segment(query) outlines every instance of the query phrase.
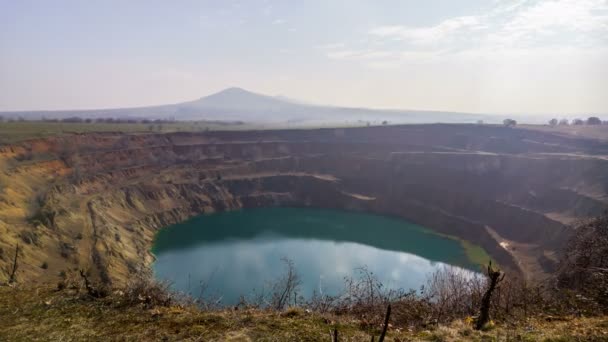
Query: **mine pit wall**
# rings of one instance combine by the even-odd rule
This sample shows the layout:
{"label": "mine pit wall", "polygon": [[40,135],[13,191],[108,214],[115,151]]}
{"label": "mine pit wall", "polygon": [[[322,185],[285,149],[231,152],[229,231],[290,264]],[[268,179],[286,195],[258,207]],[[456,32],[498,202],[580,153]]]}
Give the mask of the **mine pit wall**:
{"label": "mine pit wall", "polygon": [[[251,188],[251,183],[241,180],[230,182],[226,185],[241,198],[244,207],[286,206],[325,208],[364,212],[399,217],[425,226],[438,232],[462,238],[479,245],[488,251],[506,270],[520,272],[519,268],[513,261],[510,255],[502,248],[496,242],[488,233],[483,225],[460,217],[454,216],[440,209],[431,207],[426,203],[409,198],[407,193],[388,194],[373,199],[369,198],[359,198],[347,192],[339,181],[330,181],[313,177],[301,177],[277,176],[258,179],[256,190]],[[271,198],[266,198],[262,196],[250,196],[251,193],[261,188],[272,193],[285,194],[285,197]],[[374,234],[373,227],[370,227],[370,235]]]}
{"label": "mine pit wall", "polygon": [[[86,134],[63,138],[43,139],[0,148],[0,164],[6,177],[12,180],[5,195],[0,194],[0,227],[11,239],[0,239],[0,247],[9,251],[21,232],[34,230],[40,237],[40,246],[25,244],[24,251],[33,259],[22,270],[29,277],[50,276],[69,267],[90,268],[93,274],[107,281],[122,283],[134,272],[149,267],[154,258],[149,251],[157,230],[202,213],[252,207],[285,206],[306,206],[361,211],[401,217],[443,233],[463,238],[481,246],[504,267],[518,271],[520,266],[489,232],[488,227],[505,239],[534,246],[533,256],[547,271],[553,266],[543,252],[559,250],[571,231],[565,224],[549,218],[552,213],[571,218],[583,218],[596,215],[606,207],[608,162],[594,155],[607,150],[604,144],[531,132],[492,127],[421,125],[363,129],[155,134]],[[7,197],[6,193],[18,193],[28,205]],[[17,162],[16,158],[29,153],[35,156],[32,161]],[[35,229],[26,219],[35,215],[40,219]],[[50,260],[48,273],[35,265]],[[571,153],[590,154],[585,157]]]}

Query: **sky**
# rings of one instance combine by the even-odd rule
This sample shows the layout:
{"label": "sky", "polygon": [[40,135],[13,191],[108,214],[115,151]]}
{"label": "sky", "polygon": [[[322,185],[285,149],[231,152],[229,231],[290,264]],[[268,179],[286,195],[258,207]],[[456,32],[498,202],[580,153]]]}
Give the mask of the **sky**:
{"label": "sky", "polygon": [[267,95],[282,95],[312,103],[362,107],[441,110],[483,113],[532,113],[537,114],[608,113],[608,0],[276,0],[202,0],[198,1],[122,0],[87,1],[73,0],[0,0],[0,110],[76,109],[125,107],[174,103],[196,99],[234,85]]}

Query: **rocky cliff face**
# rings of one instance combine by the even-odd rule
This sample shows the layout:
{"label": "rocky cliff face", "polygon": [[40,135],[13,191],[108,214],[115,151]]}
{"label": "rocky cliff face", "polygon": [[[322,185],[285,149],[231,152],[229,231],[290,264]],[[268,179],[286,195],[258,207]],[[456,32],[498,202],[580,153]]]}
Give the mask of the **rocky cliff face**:
{"label": "rocky cliff face", "polygon": [[156,134],[84,134],[29,141],[0,148],[0,278],[5,276],[16,243],[23,245],[19,278],[37,281],[50,281],[69,268],[85,268],[105,282],[121,283],[128,279],[129,274],[148,267],[153,260],[149,250],[158,229],[201,213],[261,206],[312,206],[365,211],[402,217],[444,233],[462,238],[482,246],[504,267],[535,277],[551,271],[557,252],[570,233],[569,222],[601,213],[608,201],[608,145],[599,141],[564,137],[547,133],[498,127],[465,125],[414,125],[374,128]]}

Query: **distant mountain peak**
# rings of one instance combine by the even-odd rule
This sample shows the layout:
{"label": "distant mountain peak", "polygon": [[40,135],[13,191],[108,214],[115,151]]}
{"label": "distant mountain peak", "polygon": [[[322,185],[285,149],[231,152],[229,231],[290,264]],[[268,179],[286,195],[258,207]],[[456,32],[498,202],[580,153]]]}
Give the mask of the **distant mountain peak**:
{"label": "distant mountain peak", "polygon": [[203,97],[195,101],[189,103],[189,105],[196,107],[203,107],[221,109],[227,109],[243,111],[254,110],[276,110],[285,106],[291,106],[292,104],[284,100],[270,96],[252,92],[239,87],[230,87],[213,94]]}
{"label": "distant mountain peak", "polygon": [[165,105],[134,108],[125,108],[90,110],[43,112],[39,111],[21,112],[6,112],[0,114],[6,117],[17,117],[26,115],[30,118],[45,116],[55,118],[64,118],[72,116],[97,117],[118,117],[163,118],[174,117],[180,120],[230,120],[234,121],[283,123],[304,122],[313,123],[329,122],[342,124],[346,122],[376,122],[389,121],[393,123],[472,122],[483,119],[487,122],[499,122],[494,117],[475,114],[440,112],[395,110],[378,110],[363,108],[338,107],[304,102],[282,95],[268,95],[256,93],[240,87],[230,87],[193,101]]}
{"label": "distant mountain peak", "polygon": [[203,97],[198,100],[201,101],[205,101],[211,99],[219,99],[230,98],[234,99],[247,98],[269,98],[270,96],[265,95],[257,93],[238,87],[230,87],[225,89],[224,89],[212,94]]}
{"label": "distant mountain peak", "polygon": [[224,93],[233,94],[237,94],[241,93],[253,94],[253,92],[252,92],[240,87],[230,87],[215,93],[218,94]]}

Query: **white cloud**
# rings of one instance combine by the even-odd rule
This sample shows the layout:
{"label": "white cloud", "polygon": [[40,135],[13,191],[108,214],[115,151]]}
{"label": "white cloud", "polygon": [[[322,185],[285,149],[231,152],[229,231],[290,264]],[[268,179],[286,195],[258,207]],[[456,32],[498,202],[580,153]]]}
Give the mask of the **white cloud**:
{"label": "white cloud", "polygon": [[337,43],[332,43],[322,44],[315,47],[318,49],[327,50],[331,50],[343,48],[347,45],[343,42],[339,42]]}
{"label": "white cloud", "polygon": [[[608,0],[497,0],[494,7],[485,13],[475,15],[454,17],[443,20],[435,25],[419,27],[400,25],[380,26],[371,28],[366,35],[369,39],[367,44],[358,43],[356,49],[343,44],[337,47],[329,45],[325,47],[327,57],[331,59],[344,60],[358,60],[371,67],[378,68],[398,67],[402,65],[453,57],[462,58],[474,58],[493,57],[497,55],[531,55],[536,53],[546,55],[551,51],[563,52],[567,50],[568,57],[577,52],[588,53],[590,46],[597,54],[604,53],[608,47]],[[377,50],[371,47],[383,42],[383,50]]]}
{"label": "white cloud", "polygon": [[370,50],[336,50],[327,52],[327,57],[331,59],[341,59],[360,60],[381,58],[390,57],[395,54],[394,52],[377,50],[378,51]]}
{"label": "white cloud", "polygon": [[286,20],[282,19],[275,19],[273,22],[274,25],[281,25],[286,23]]}
{"label": "white cloud", "polygon": [[608,29],[608,2],[604,0],[563,0],[559,1],[546,1],[538,3],[519,13],[506,27],[527,31],[534,31],[546,29],[557,29],[561,28],[579,32],[590,32],[598,30],[603,30]]}
{"label": "white cloud", "polygon": [[473,16],[465,16],[448,19],[434,26],[426,27],[389,26],[383,26],[374,28],[368,32],[375,36],[395,38],[407,41],[411,43],[423,45],[424,44],[431,44],[439,42],[457,34],[461,34],[468,31],[477,30],[483,28],[480,18]]}
{"label": "white cloud", "polygon": [[607,42],[605,36],[608,35],[608,2],[603,0],[562,0],[558,1],[544,1],[533,4],[518,12],[507,22],[495,32],[488,35],[488,41],[504,46],[524,45],[532,47],[546,45],[580,45],[596,40]]}

